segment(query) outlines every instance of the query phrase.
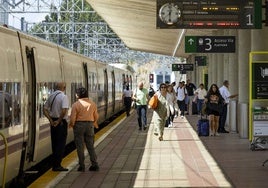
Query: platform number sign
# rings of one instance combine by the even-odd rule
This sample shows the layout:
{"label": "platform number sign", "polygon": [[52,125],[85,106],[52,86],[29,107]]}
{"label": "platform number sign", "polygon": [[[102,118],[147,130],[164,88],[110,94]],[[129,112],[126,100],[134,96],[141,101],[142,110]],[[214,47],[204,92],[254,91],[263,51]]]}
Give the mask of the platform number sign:
{"label": "platform number sign", "polygon": [[236,40],[235,36],[185,36],[185,53],[235,53],[236,44]]}
{"label": "platform number sign", "polygon": [[183,72],[188,71],[193,71],[193,64],[172,64],[172,71],[179,71]]}

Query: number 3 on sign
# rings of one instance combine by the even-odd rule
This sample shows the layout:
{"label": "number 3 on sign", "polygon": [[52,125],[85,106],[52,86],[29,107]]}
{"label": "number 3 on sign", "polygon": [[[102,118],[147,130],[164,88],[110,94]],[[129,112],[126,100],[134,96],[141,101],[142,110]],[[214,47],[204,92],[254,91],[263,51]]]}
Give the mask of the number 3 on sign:
{"label": "number 3 on sign", "polygon": [[210,38],[205,38],[205,45],[206,45],[205,49],[206,51],[210,51],[212,48],[212,43],[211,45],[212,42]]}

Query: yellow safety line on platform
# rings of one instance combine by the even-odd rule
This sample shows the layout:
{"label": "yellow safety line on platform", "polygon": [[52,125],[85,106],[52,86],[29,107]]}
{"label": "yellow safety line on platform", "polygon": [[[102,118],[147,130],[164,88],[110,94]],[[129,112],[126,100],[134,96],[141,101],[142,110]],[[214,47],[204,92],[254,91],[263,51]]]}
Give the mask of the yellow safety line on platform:
{"label": "yellow safety line on platform", "polygon": [[[53,183],[53,185],[54,185],[62,179],[78,164],[77,161],[78,159],[76,150],[74,150],[63,159],[62,164],[63,166],[68,168],[70,170],[67,172],[56,172],[52,171],[52,169],[49,170],[31,184],[28,188],[38,188],[51,187]],[[112,122],[102,129],[95,134],[95,147],[113,130],[118,126],[121,121],[126,117],[125,113],[121,115]]]}

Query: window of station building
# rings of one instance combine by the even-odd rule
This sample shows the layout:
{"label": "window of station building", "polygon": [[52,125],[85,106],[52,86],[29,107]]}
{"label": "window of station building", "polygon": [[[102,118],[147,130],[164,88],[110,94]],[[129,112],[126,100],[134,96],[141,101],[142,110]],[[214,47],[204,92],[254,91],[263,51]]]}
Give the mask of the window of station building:
{"label": "window of station building", "polygon": [[21,84],[18,82],[0,82],[0,129],[7,128],[11,126],[18,125],[21,123]]}
{"label": "window of station building", "polygon": [[157,81],[156,79],[157,82],[157,85],[161,84],[162,82],[163,84],[163,75],[161,74],[159,75],[157,75],[156,77]]}
{"label": "window of station building", "polygon": [[171,80],[170,75],[165,75],[165,83],[171,83]]}

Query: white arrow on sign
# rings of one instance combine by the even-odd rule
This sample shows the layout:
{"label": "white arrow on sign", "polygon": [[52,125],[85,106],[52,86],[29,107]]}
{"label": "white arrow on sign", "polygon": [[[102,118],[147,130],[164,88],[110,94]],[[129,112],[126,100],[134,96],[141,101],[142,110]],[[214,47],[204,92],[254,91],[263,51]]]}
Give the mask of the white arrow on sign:
{"label": "white arrow on sign", "polygon": [[194,41],[191,37],[188,41],[190,44],[191,46],[194,42]]}

